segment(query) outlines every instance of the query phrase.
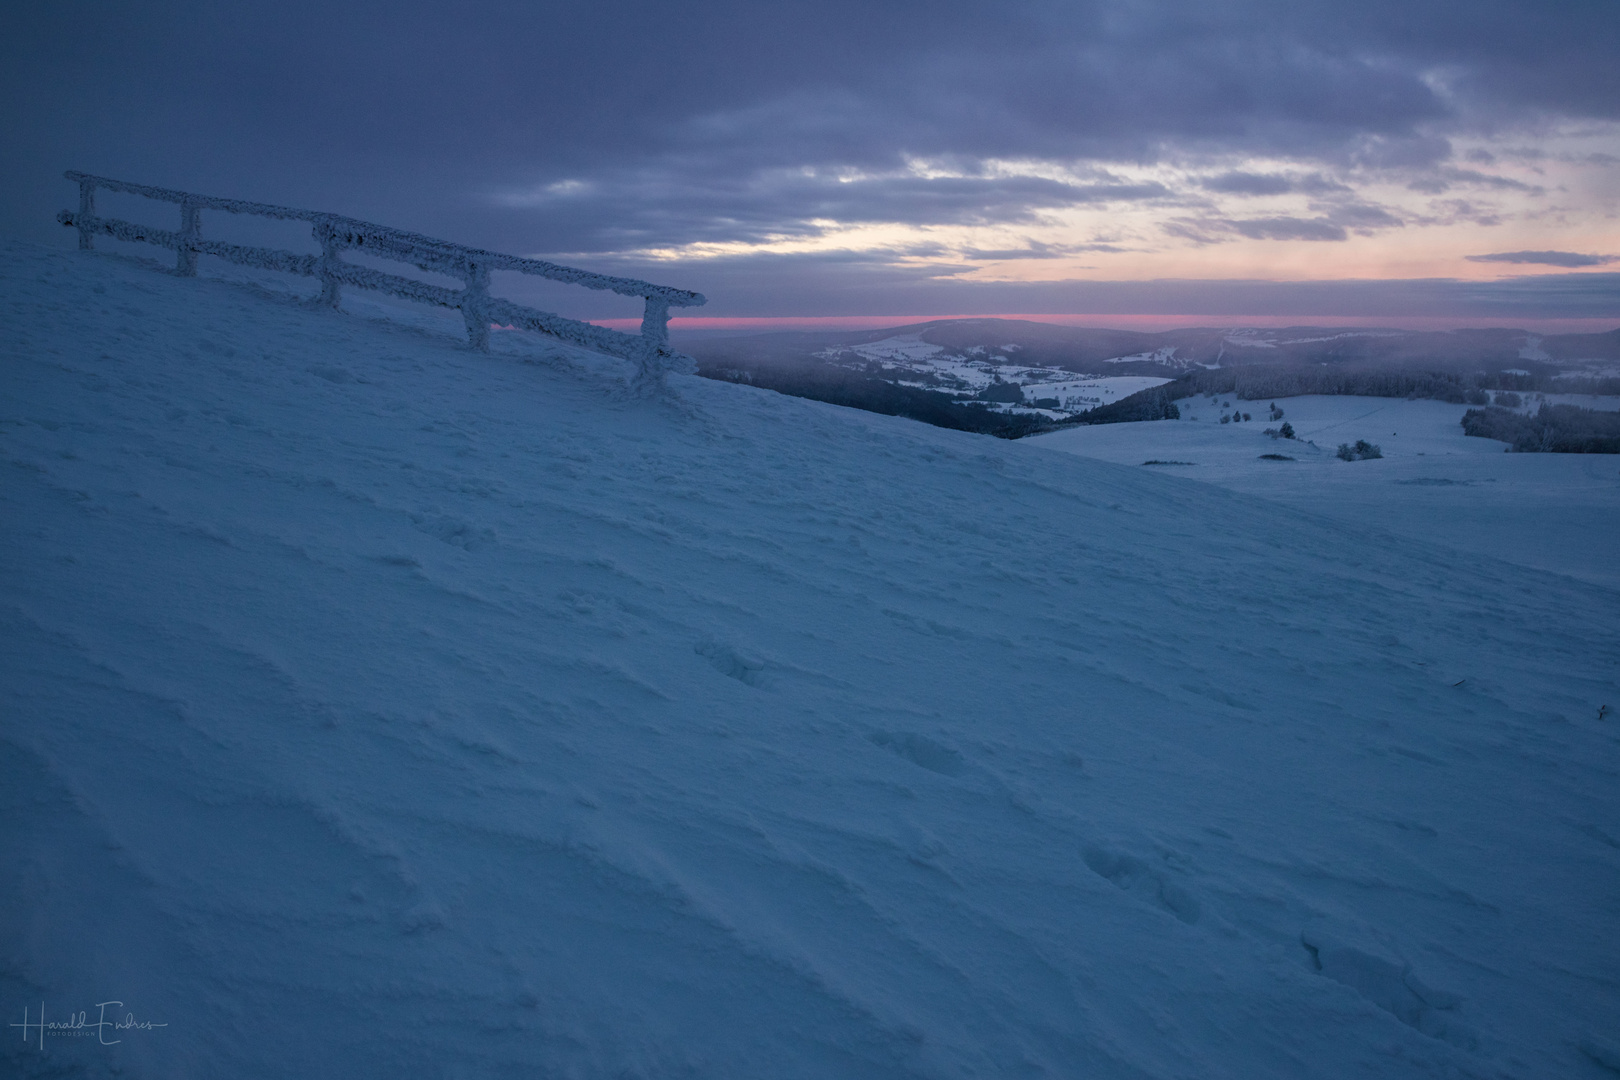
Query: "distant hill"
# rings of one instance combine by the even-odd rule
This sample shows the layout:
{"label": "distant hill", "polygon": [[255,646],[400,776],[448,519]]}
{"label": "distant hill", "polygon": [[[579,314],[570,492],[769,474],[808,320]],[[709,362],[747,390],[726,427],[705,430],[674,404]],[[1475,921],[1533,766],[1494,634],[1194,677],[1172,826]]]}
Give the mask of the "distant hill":
{"label": "distant hill", "polygon": [[1522,368],[1537,374],[1587,373],[1587,368],[1620,365],[1620,328],[1601,334],[1539,335],[1526,330],[1485,328],[1442,331],[1307,326],[1283,328],[1186,328],[1155,333],[1055,325],[1022,320],[988,318],[932,321],[874,330],[847,332],[789,332],[692,342],[686,348],[701,360],[747,357],[778,359],[879,343],[885,340],[912,336],[949,354],[976,355],[1009,364],[1046,366],[1082,374],[1146,374],[1215,365],[1309,363],[1372,364],[1421,363],[1450,369],[1473,366]]}
{"label": "distant hill", "polygon": [[932,321],[867,331],[781,333],[683,342],[706,376],[960,428],[1016,437],[1066,422],[1105,422],[1139,410],[1112,408],[1119,401],[1191,375],[1201,391],[1264,383],[1267,394],[1336,392],[1335,385],[1358,387],[1352,392],[1462,398],[1472,389],[1546,390],[1578,387],[1589,392],[1620,393],[1620,329],[1601,334],[1543,335],[1512,329],[1437,331],[1327,327],[1179,329],[1155,333],[1052,325],[1024,320],[986,318]]}

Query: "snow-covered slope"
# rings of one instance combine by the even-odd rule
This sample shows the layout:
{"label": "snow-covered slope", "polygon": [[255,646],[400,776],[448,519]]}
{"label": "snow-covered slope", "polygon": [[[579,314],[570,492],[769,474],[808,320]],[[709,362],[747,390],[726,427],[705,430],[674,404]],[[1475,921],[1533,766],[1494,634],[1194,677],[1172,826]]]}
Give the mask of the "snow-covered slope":
{"label": "snow-covered slope", "polygon": [[698,379],[676,378],[671,400],[623,400],[617,364],[497,334],[495,357],[472,354],[450,337],[307,309],[222,282],[178,280],[107,257],[5,248],[0,373],[0,701],[3,707],[0,993],[10,1024],[98,1008],[168,1026],[98,1038],[14,1029],[0,1060],[11,1074],[149,1077],[1602,1076],[1619,1065],[1620,723],[1597,713],[1620,699],[1616,592],[1499,561],[1471,561],[1175,477]]}

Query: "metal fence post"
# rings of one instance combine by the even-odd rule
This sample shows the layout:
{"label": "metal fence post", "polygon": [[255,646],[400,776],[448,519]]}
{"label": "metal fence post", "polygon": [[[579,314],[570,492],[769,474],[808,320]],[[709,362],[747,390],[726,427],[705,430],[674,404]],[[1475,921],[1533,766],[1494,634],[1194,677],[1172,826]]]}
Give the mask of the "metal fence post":
{"label": "metal fence post", "polygon": [[460,304],[466,324],[471,347],[484,352],[489,352],[489,319],[485,312],[485,306],[491,275],[488,266],[470,262],[465,280],[466,286]]}
{"label": "metal fence post", "polygon": [[181,227],[178,239],[176,271],[180,276],[197,276],[198,252],[194,245],[200,234],[199,208],[188,200],[180,203],[181,219]]}
{"label": "metal fence post", "polygon": [[95,198],[96,182],[87,177],[80,180],[80,193],[79,212],[75,223],[79,230],[79,250],[93,250],[93,233],[89,223],[95,213]]}

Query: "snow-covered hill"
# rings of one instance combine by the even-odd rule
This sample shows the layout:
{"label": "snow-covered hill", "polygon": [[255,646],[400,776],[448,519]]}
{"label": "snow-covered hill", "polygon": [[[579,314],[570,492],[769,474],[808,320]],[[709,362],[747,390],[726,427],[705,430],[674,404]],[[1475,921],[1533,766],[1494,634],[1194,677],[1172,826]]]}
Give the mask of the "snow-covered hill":
{"label": "snow-covered hill", "polygon": [[1171,381],[1165,378],[1135,375],[1107,377],[1081,376],[1063,369],[1008,363],[1020,350],[1014,343],[996,354],[979,345],[956,350],[922,340],[922,334],[909,333],[867,342],[828,347],[814,354],[816,358],[839,366],[853,368],[888,382],[942,393],[963,401],[975,401],[998,384],[1005,392],[990,408],[1009,413],[1062,419]]}
{"label": "snow-covered hill", "polygon": [[0,997],[12,1025],[114,1009],[166,1027],[13,1033],[0,1060],[19,1076],[1124,1077],[1603,1076],[1620,1067],[1620,723],[1598,710],[1620,703],[1620,594],[1603,586],[1381,534],[1177,477],[693,378],[675,378],[670,400],[624,400],[616,363],[499,334],[494,357],[470,353],[451,336],[308,309],[220,281],[174,279],[109,257],[8,245],[0,256],[0,620],[3,709]]}
{"label": "snow-covered hill", "polygon": [[930,355],[1095,376],[1173,377],[1195,368],[1332,366],[1338,369],[1410,370],[1456,374],[1509,373],[1546,379],[1566,375],[1587,378],[1614,375],[1620,356],[1620,330],[1594,334],[1543,335],[1512,329],[1465,329],[1441,331],[1303,326],[1285,328],[1211,327],[1148,332],[1059,325],[1018,319],[965,318],[936,320],[865,331],[782,332],[738,337],[691,337],[676,331],[678,342],[701,360],[723,363],[745,357],[780,359],[816,355],[840,361],[850,356],[904,364]]}

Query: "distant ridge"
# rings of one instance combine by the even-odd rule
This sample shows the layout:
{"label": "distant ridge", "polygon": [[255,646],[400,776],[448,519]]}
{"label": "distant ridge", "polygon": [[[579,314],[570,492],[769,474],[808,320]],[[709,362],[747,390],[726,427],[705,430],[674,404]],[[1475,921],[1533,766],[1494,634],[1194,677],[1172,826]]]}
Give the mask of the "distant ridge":
{"label": "distant ridge", "polygon": [[1351,327],[1193,328],[1151,332],[1061,326],[1026,320],[987,318],[931,321],[859,331],[794,331],[697,341],[687,345],[707,377],[765,387],[779,392],[1013,439],[1074,422],[1097,423],[1174,418],[1173,400],[1200,392],[1235,392],[1278,397],[1306,393],[1347,393],[1426,397],[1462,402],[1490,390],[1620,393],[1620,329],[1600,334],[1539,335],[1529,331],[1491,328],[1433,331]]}
{"label": "distant ridge", "polygon": [[[1154,332],[1056,325],[1027,320],[986,318],[934,320],[860,331],[785,331],[701,341],[690,346],[699,359],[744,351],[762,357],[837,346],[864,344],[904,335],[917,335],[925,342],[951,349],[983,348],[1018,360],[1081,372],[1102,373],[1096,364],[1133,362],[1129,358],[1171,351],[1174,357],[1152,362],[1157,368],[1282,362],[1421,363],[1445,365],[1507,365],[1534,370],[1552,365],[1620,363],[1620,328],[1604,333],[1545,335],[1522,329],[1473,328],[1444,331],[1419,331],[1394,328],[1301,326],[1280,328],[1188,328]],[[1018,346],[1010,354],[999,349],[1006,345]]]}

